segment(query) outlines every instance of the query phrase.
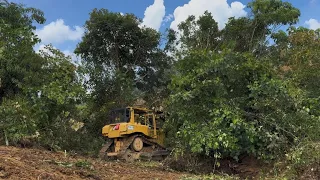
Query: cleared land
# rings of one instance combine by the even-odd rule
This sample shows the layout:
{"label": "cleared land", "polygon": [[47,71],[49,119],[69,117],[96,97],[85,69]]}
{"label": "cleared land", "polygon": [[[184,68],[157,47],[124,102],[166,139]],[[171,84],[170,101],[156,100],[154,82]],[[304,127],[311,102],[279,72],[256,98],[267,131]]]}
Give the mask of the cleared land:
{"label": "cleared land", "polygon": [[127,163],[114,161],[110,162],[103,161],[96,159],[78,156],[67,156],[63,153],[54,153],[49,151],[36,149],[25,149],[12,147],[0,146],[0,179],[17,179],[21,180],[24,179],[33,180],[31,179],[40,180],[49,179],[53,180],[72,179],[176,179],[180,179],[186,176],[188,174],[166,170],[152,163]]}

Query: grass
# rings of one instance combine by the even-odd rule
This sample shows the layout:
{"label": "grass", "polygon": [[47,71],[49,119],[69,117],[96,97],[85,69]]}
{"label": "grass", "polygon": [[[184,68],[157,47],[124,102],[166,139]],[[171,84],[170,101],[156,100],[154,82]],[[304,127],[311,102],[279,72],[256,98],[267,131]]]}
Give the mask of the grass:
{"label": "grass", "polygon": [[196,175],[190,176],[186,175],[181,178],[181,180],[239,180],[240,178],[235,176],[231,176],[226,174],[216,175],[218,174],[209,174],[207,175]]}

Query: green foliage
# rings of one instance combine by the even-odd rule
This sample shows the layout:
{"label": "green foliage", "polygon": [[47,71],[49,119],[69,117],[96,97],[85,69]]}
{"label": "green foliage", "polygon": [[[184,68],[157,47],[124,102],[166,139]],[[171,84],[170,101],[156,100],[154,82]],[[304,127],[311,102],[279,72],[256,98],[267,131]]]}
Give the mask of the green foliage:
{"label": "green foliage", "polygon": [[172,95],[170,96],[168,108],[170,112],[170,118],[167,124],[168,128],[173,128],[173,131],[178,131],[174,138],[178,137],[178,146],[181,148],[188,148],[191,152],[204,153],[208,155],[227,157],[226,156],[236,157],[243,153],[256,154],[263,158],[273,157],[284,150],[286,144],[292,143],[292,133],[302,137],[298,132],[294,132],[303,124],[298,124],[292,127],[293,119],[290,123],[286,118],[296,117],[296,123],[300,122],[302,115],[300,117],[296,111],[294,96],[299,95],[295,92],[287,92],[286,85],[274,75],[268,66],[260,62],[256,62],[251,56],[236,54],[227,51],[220,54],[215,54],[203,52],[195,53],[191,53],[177,63],[177,69],[180,74],[173,76],[171,87]]}
{"label": "green foliage", "polygon": [[41,117],[37,116],[37,115],[30,100],[23,92],[23,88],[37,81],[37,78],[34,78],[37,70],[41,67],[44,61],[40,58],[37,57],[33,50],[33,46],[39,41],[32,31],[35,30],[34,22],[43,23],[45,20],[41,11],[33,8],[27,8],[21,5],[0,1],[0,8],[1,19],[0,28],[1,30],[0,37],[0,106],[1,115],[0,116],[0,130],[5,131],[9,141],[16,142],[22,138],[22,137],[35,135],[37,128],[37,123]]}
{"label": "green foliage", "polygon": [[46,46],[44,51],[40,51],[40,56],[45,59],[45,63],[41,70],[43,75],[42,80],[38,87],[36,86],[28,89],[29,91],[31,90],[40,92],[40,96],[48,100],[49,101],[54,102],[58,105],[67,105],[79,101],[84,93],[84,89],[80,83],[82,79],[75,73],[76,67],[71,61],[71,59],[66,56],[61,52],[55,49],[50,46]]}
{"label": "green foliage", "polygon": [[[86,128],[87,128],[83,121],[88,117],[87,106],[79,105],[84,103],[85,93],[84,89],[81,84],[82,78],[76,74],[76,66],[71,63],[71,59],[67,57],[59,51],[54,49],[50,46],[48,46],[45,51],[41,52],[40,56],[46,60],[46,64],[42,70],[47,72],[44,76],[42,83],[38,85],[28,89],[35,104],[35,106],[39,111],[39,115],[43,116],[42,120],[39,122],[38,127],[43,130],[43,136],[41,136],[42,142],[52,148],[58,150],[63,149],[80,151],[84,149],[92,151],[100,145],[100,139],[94,138],[87,132]],[[92,143],[90,146],[86,143]]]}
{"label": "green foliage", "polygon": [[42,64],[41,60],[34,55],[33,46],[40,41],[33,32],[35,29],[34,22],[42,24],[45,20],[41,11],[33,8],[27,8],[21,5],[1,1],[0,4],[0,14],[1,18],[0,29],[1,30],[0,37],[0,102],[3,97],[14,96],[21,92],[21,88],[27,84],[32,83],[31,79],[27,77],[33,77],[34,73]]}
{"label": "green foliage", "polygon": [[[10,143],[33,137],[43,146],[56,150],[74,150],[95,156],[102,143],[101,129],[107,122],[107,113],[111,108],[130,105],[140,98],[144,99],[150,107],[162,105],[165,98],[169,118],[166,124],[168,145],[175,147],[176,152],[195,154],[214,162],[214,166],[219,165],[218,158],[231,157],[236,159],[243,154],[252,154],[259,158],[268,160],[282,157],[287,154],[289,171],[295,174],[314,164],[319,164],[320,114],[320,75],[319,42],[320,30],[290,27],[287,31],[278,31],[278,27],[292,25],[299,21],[300,11],[289,3],[278,0],[255,0],[248,4],[251,16],[238,18],[231,17],[224,28],[220,29],[210,13],[206,12],[198,18],[191,16],[179,25],[179,33],[168,29],[166,45],[162,46],[160,33],[152,29],[141,26],[141,20],[132,14],[113,13],[105,9],[94,9],[85,24],[86,33],[74,52],[82,57],[82,66],[72,64],[71,59],[49,45],[39,53],[34,53],[33,46],[41,41],[34,35],[35,23],[44,23],[43,13],[39,10],[4,1],[0,2],[0,51],[0,133],[6,134]],[[84,161],[78,161],[76,167],[89,167],[91,163]],[[271,38],[275,44],[268,43]],[[173,64],[172,56],[176,58]],[[221,178],[215,176],[207,178]]]}
{"label": "green foliage", "polygon": [[[0,60],[0,131],[5,133],[8,137],[10,144],[28,139],[28,141],[32,141],[37,140],[41,145],[56,149],[76,150],[87,149],[93,151],[91,148],[96,148],[96,144],[100,145],[100,139],[94,139],[86,132],[85,128],[81,128],[83,120],[87,114],[81,113],[84,108],[76,104],[82,104],[85,97],[85,91],[81,83],[83,79],[77,71],[77,67],[71,62],[71,58],[67,57],[60,51],[55,49],[50,45],[38,54],[34,52],[33,46],[40,41],[33,33],[35,29],[34,22],[43,23],[45,19],[42,12],[33,8],[28,8],[21,5],[13,3],[1,2],[1,7],[0,12],[3,18],[0,25],[1,31],[0,47],[1,51]],[[85,143],[90,142],[94,144],[90,146]]]}
{"label": "green foliage", "polygon": [[161,95],[158,91],[167,82],[163,79],[165,74],[165,69],[169,67],[170,60],[163,51],[159,48],[160,40],[160,34],[156,31],[152,29],[139,27],[141,22],[137,17],[132,14],[121,15],[120,13],[114,13],[104,9],[94,9],[90,14],[90,18],[85,25],[86,31],[82,42],[79,43],[75,52],[81,56],[89,78],[87,84],[93,91],[93,96],[100,105],[108,101],[115,101],[116,106],[125,106],[132,102],[132,99],[136,99],[137,94],[134,90],[142,92],[145,98],[155,93]]}
{"label": "green foliage", "polygon": [[297,23],[299,19],[300,13],[299,9],[293,7],[291,3],[287,2],[283,2],[282,0],[255,0],[248,4],[248,6],[251,10],[255,19],[260,23],[264,23],[266,25],[285,25],[289,24],[291,25]]}
{"label": "green foliage", "polygon": [[320,153],[319,149],[320,147],[318,142],[314,142],[306,140],[298,145],[290,149],[285,158],[280,160],[280,162],[276,163],[272,172],[266,176],[270,177],[274,177],[274,179],[318,179],[320,170]]}
{"label": "green foliage", "polygon": [[[311,30],[300,28],[296,30],[292,28],[288,29],[289,36],[284,31],[274,32],[279,26],[297,23],[300,12],[289,3],[278,0],[263,1],[258,0],[248,4],[253,16],[236,19],[231,17],[223,30],[218,30],[210,13],[206,13],[197,20],[193,15],[180,24],[181,36],[180,41],[182,49],[178,50],[177,59],[169,88],[171,93],[167,103],[167,110],[171,113],[166,125],[170,140],[179,152],[190,152],[209,155],[215,158],[232,157],[237,158],[241,154],[253,154],[260,158],[267,160],[282,157],[290,149],[306,138],[319,141],[319,117],[316,103],[319,96],[315,89],[318,85],[318,58],[316,50],[318,46],[318,34]],[[213,44],[208,45],[207,40],[201,36],[207,34],[208,27],[216,30],[210,30],[212,39],[208,41]],[[283,72],[284,66],[289,66],[293,71]],[[267,43],[269,38],[273,38],[276,43],[272,45]]]}
{"label": "green foliage", "polygon": [[[183,48],[190,49],[214,49],[219,43],[219,39],[218,41],[217,36],[218,38],[220,33],[218,27],[218,23],[215,21],[210,13],[206,11],[202,16],[201,15],[197,21],[194,16],[189,16],[185,21],[181,23],[178,27],[182,34],[180,41],[182,42]],[[200,30],[195,30],[198,29]]]}
{"label": "green foliage", "polygon": [[224,175],[209,174],[211,175],[205,175],[191,176],[186,175],[181,178],[181,180],[213,180],[211,179],[220,180],[237,180],[241,178],[239,178],[234,176],[226,175],[222,174]]}
{"label": "green foliage", "polygon": [[292,69],[286,73],[287,77],[298,83],[300,87],[304,89],[308,92],[308,96],[314,98],[318,98],[320,95],[320,93],[316,90],[320,88],[320,84],[319,80],[320,76],[318,72],[319,72],[320,68],[320,54],[318,50],[320,47],[319,31],[316,31],[303,28],[289,28],[288,44],[289,48],[286,49],[286,54],[285,52],[281,58],[281,60]]}
{"label": "green foliage", "polygon": [[166,86],[169,80],[167,76],[172,59],[167,56],[164,50],[160,48],[161,38],[160,33],[150,28],[140,27],[142,21],[132,14],[123,14],[111,12],[105,9],[94,9],[90,14],[90,18],[86,21],[85,26],[86,31],[82,41],[77,46],[75,53],[81,56],[84,70],[82,74],[89,76],[84,85],[91,90],[87,104],[91,112],[88,122],[89,131],[97,136],[100,136],[101,129],[107,122],[107,115],[111,108],[133,105],[137,99],[141,98],[145,100],[147,106],[159,106],[162,102],[162,98],[167,95],[167,91]]}
{"label": "green foliage", "polygon": [[85,168],[89,168],[91,165],[91,163],[85,160],[80,160],[76,162],[75,165],[77,167]]}
{"label": "green foliage", "polygon": [[293,149],[290,153],[287,154],[287,158],[290,163],[294,168],[298,168],[303,169],[303,167],[311,165],[320,164],[320,145],[319,143],[311,142],[303,142],[298,146],[294,148]]}
{"label": "green foliage", "polygon": [[0,107],[0,129],[6,132],[7,138],[11,141],[16,142],[22,138],[22,137],[36,135],[38,117],[32,112],[32,108],[29,103],[26,99],[19,97],[17,97],[13,99],[3,99],[3,101]]}
{"label": "green foliage", "polygon": [[47,163],[48,161],[51,165],[52,164],[64,167],[69,168],[73,166],[73,164],[69,162],[64,162],[52,160],[48,160]]}
{"label": "green foliage", "polygon": [[79,128],[71,128],[75,127],[74,123],[81,123],[83,116],[78,113],[81,109],[75,105],[80,102],[84,94],[84,90],[79,81],[75,73],[75,67],[67,57],[59,51],[54,49],[49,45],[45,52],[41,52],[38,58],[42,58],[43,68],[36,70],[43,75],[39,77],[34,84],[29,84],[21,88],[20,96],[8,99],[4,99],[1,105],[1,124],[0,128],[7,133],[9,141],[15,142],[26,137],[33,137],[35,133],[39,133],[37,137],[41,144],[57,150],[62,149],[73,149],[78,150],[89,147],[82,141],[85,140],[88,142],[100,141],[97,139],[93,141],[87,133],[82,131],[78,131]]}

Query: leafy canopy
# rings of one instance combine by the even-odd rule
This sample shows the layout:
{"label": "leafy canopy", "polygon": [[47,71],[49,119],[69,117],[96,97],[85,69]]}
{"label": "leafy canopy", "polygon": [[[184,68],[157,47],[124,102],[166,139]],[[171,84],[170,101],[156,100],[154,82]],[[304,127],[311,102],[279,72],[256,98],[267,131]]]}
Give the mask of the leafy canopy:
{"label": "leafy canopy", "polygon": [[[252,16],[237,18],[230,18],[224,29],[219,30],[216,23],[210,13],[206,12],[197,20],[193,15],[179,25],[181,38],[179,42],[182,48],[177,50],[178,54],[177,59],[169,88],[171,93],[167,103],[170,117],[166,125],[169,132],[176,147],[183,152],[194,152],[219,157],[232,157],[236,158],[241,154],[253,154],[261,158],[268,159],[282,156],[287,149],[306,138],[318,138],[319,132],[315,137],[314,132],[319,126],[319,117],[311,114],[307,107],[311,99],[305,95],[308,91],[304,86],[297,84],[299,77],[285,75],[280,71],[284,61],[287,66],[296,57],[300,60],[305,57],[308,61],[317,62],[313,58],[312,53],[306,57],[308,51],[300,52],[304,48],[310,51],[308,47],[315,46],[317,41],[310,46],[300,45],[301,42],[306,42],[310,39],[316,39],[315,34],[305,35],[299,38],[292,33],[289,37],[282,31],[276,32],[277,28],[286,25],[291,25],[297,22],[300,15],[300,11],[289,3],[278,0],[257,0],[247,4],[251,11]],[[304,73],[310,72],[307,67],[299,66]],[[276,44],[269,44],[268,38],[273,38]],[[300,51],[298,57],[295,51]],[[301,71],[295,75],[301,75]],[[313,77],[309,75],[304,77]]]}

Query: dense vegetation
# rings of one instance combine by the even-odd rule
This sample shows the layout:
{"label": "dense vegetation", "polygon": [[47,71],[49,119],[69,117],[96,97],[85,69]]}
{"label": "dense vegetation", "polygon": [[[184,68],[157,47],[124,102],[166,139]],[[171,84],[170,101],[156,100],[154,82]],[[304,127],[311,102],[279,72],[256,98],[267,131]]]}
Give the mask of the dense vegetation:
{"label": "dense vegetation", "polygon": [[230,18],[225,27],[220,28],[210,13],[206,12],[199,18],[191,16],[179,25],[179,33],[169,29],[165,35],[152,29],[141,26],[141,20],[132,14],[123,14],[111,12],[105,9],[94,9],[85,23],[85,34],[74,52],[81,57],[81,65],[72,62],[71,58],[49,45],[39,53],[34,52],[34,46],[41,41],[34,33],[35,28],[34,23],[44,24],[45,20],[43,11],[0,0],[0,139],[2,143],[19,144],[31,139],[39,145],[53,149],[73,150],[85,153],[93,153],[100,148],[102,141],[100,136],[101,128],[106,122],[106,115],[111,108],[127,105],[133,105],[137,99],[144,99],[148,107],[164,106],[169,115],[166,124],[167,144],[175,148],[177,153],[193,153],[210,157],[216,159],[230,157],[237,159],[240,155],[249,154],[265,160],[281,159],[286,155],[299,164],[308,163],[311,158],[306,158],[305,150],[313,151],[320,139],[320,50],[320,31],[294,26],[299,21],[300,11],[289,3],[278,0],[256,0],[248,4],[250,17]]}

